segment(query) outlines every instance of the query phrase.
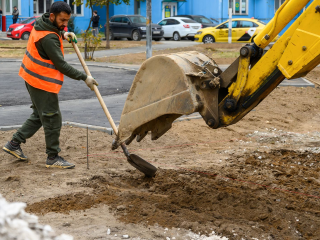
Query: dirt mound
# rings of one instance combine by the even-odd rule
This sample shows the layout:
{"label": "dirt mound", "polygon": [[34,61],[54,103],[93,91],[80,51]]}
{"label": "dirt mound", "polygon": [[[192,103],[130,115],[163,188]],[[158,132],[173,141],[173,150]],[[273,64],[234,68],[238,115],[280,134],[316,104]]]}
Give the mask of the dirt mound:
{"label": "dirt mound", "polygon": [[278,150],[267,153],[256,152],[241,158],[234,157],[229,159],[225,166],[212,168],[206,172],[202,172],[199,167],[199,172],[186,170],[170,170],[160,169],[154,179],[143,178],[140,174],[130,170],[125,174],[110,173],[104,176],[94,176],[87,180],[82,180],[78,182],[69,182],[70,185],[77,185],[92,189],[91,194],[83,193],[69,194],[49,199],[29,205],[27,210],[34,213],[43,214],[50,212],[68,213],[72,210],[84,210],[100,204],[106,204],[111,206],[110,210],[122,221],[126,223],[139,223],[152,226],[158,224],[164,227],[189,229],[206,235],[210,229],[227,237],[237,238],[232,234],[236,231],[239,237],[258,238],[262,236],[272,239],[297,239],[301,237],[308,239],[314,239],[320,235],[320,155],[308,152],[301,153],[287,150]]}

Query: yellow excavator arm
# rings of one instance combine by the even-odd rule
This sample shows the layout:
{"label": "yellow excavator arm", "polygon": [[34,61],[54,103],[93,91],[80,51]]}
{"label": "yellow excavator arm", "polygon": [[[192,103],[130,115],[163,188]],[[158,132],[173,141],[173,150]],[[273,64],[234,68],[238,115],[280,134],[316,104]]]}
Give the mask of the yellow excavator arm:
{"label": "yellow excavator arm", "polygon": [[300,16],[265,54],[263,50],[310,1],[306,0],[286,0],[275,14],[275,16],[255,38],[253,43],[240,48],[239,58],[224,71],[220,69],[214,60],[198,52],[185,52],[174,54],[156,56],[149,59],[143,63],[134,80],[129,93],[121,116],[118,136],[112,147],[117,148],[122,141],[128,144],[135,138],[140,142],[150,130],[152,140],[156,140],[171,128],[172,122],[181,116],[199,112],[208,126],[214,129],[234,124],[240,120],[255,107],[286,78],[292,79],[304,76],[320,63],[320,0],[314,0]]}

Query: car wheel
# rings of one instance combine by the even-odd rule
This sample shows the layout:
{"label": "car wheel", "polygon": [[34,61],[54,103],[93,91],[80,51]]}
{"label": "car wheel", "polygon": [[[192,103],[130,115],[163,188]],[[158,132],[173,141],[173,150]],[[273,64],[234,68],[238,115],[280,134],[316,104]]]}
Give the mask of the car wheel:
{"label": "car wheel", "polygon": [[28,40],[30,35],[30,33],[28,32],[24,32],[21,37],[22,40]]}
{"label": "car wheel", "polygon": [[206,35],[203,39],[203,43],[214,43],[215,42],[215,38],[214,37],[210,35]]}
{"label": "car wheel", "polygon": [[180,41],[181,39],[180,34],[177,32],[176,31],[173,35],[174,42],[175,41]]}
{"label": "car wheel", "polygon": [[115,39],[114,35],[112,31],[109,31],[109,40],[115,40]]}
{"label": "car wheel", "polygon": [[135,41],[140,41],[141,40],[141,36],[138,30],[134,30],[132,34],[132,39]]}
{"label": "car wheel", "polygon": [[168,41],[172,38],[165,38],[166,41]]}

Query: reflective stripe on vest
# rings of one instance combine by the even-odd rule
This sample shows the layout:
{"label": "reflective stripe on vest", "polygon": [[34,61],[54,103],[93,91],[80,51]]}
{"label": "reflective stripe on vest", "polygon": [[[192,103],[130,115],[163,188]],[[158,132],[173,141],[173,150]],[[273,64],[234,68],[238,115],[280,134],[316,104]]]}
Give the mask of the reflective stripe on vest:
{"label": "reflective stripe on vest", "polygon": [[26,52],[23,59],[20,69],[19,74],[27,83],[36,88],[49,92],[55,93],[59,93],[64,80],[64,75],[56,69],[52,61],[41,58],[36,47],[35,43],[41,39],[49,34],[56,34],[59,38],[60,42],[60,46],[63,56],[64,54],[63,45],[61,37],[56,33],[48,31],[36,31],[34,28],[31,32],[28,43]]}

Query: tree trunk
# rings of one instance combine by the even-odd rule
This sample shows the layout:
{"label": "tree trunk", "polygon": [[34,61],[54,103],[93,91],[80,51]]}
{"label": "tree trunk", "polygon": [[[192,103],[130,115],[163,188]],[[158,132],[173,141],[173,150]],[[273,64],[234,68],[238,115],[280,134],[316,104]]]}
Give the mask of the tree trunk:
{"label": "tree trunk", "polygon": [[110,44],[109,33],[110,35],[109,31],[110,33],[109,28],[110,30],[109,25],[109,1],[108,1],[106,5],[106,49],[110,49]]}

